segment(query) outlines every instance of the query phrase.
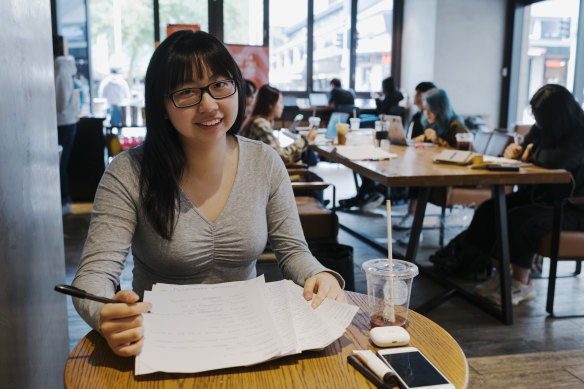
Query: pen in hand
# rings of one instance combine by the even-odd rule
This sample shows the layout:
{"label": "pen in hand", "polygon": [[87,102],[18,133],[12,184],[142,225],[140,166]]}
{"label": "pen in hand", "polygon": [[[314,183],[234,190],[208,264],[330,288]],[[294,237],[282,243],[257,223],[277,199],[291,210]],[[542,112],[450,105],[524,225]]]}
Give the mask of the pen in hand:
{"label": "pen in hand", "polygon": [[121,302],[108,298],[94,295],[73,286],[65,285],[56,285],[54,288],[55,291],[75,297],[83,299],[87,299],[103,303],[119,303]]}

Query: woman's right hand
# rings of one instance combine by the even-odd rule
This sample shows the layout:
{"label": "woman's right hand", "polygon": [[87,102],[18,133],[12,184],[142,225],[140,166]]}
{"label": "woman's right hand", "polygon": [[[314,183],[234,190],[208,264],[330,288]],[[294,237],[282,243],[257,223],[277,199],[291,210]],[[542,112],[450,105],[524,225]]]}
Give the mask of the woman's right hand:
{"label": "woman's right hand", "polygon": [[523,147],[514,143],[512,143],[508,145],[504,151],[503,156],[506,158],[513,159],[517,159],[522,155],[523,151]]}
{"label": "woman's right hand", "polygon": [[316,138],[318,133],[316,129],[315,128],[311,128],[307,134],[307,138],[309,142],[314,142],[314,141]]}
{"label": "woman's right hand", "polygon": [[100,312],[99,325],[99,329],[103,336],[114,353],[120,356],[127,357],[136,355],[142,350],[144,331],[142,314],[148,312],[152,307],[151,303],[143,302],[138,302],[139,296],[134,292],[130,290],[123,290],[115,294],[113,299],[120,302],[119,304],[104,304]]}

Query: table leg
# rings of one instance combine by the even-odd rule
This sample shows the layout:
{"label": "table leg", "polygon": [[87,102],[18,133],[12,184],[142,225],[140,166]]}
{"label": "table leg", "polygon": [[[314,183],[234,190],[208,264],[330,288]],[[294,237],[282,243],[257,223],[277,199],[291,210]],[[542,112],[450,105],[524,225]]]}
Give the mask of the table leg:
{"label": "table leg", "polygon": [[417,252],[419,245],[419,239],[422,229],[423,223],[426,207],[428,201],[431,188],[429,187],[420,187],[418,195],[417,204],[414,216],[414,219],[411,231],[405,258],[406,260],[416,263],[416,258]]}
{"label": "table leg", "polygon": [[508,234],[507,213],[505,193],[504,185],[494,185],[492,190],[495,204],[495,211],[496,225],[500,227],[497,230],[497,236],[500,246],[501,251],[500,266],[501,308],[502,319],[505,324],[513,324],[513,316],[511,300],[510,275],[509,270],[510,259]]}

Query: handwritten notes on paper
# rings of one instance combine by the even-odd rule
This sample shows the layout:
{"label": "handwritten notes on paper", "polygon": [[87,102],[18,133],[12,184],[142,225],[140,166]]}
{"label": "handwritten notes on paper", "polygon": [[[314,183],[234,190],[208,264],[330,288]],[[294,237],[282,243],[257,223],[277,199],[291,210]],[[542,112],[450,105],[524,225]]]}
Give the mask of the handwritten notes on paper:
{"label": "handwritten notes on paper", "polygon": [[303,297],[302,288],[288,280],[265,284],[263,276],[252,280],[208,285],[181,285],[155,284],[152,291],[145,291],[144,300],[152,303],[152,311],[144,316],[144,346],[140,355],[136,357],[135,375],[148,374],[158,371],[184,373],[191,373],[231,367],[251,365],[287,355],[299,353],[304,350],[321,349],[329,345],[342,335],[358,310],[356,306],[326,299],[315,311]]}

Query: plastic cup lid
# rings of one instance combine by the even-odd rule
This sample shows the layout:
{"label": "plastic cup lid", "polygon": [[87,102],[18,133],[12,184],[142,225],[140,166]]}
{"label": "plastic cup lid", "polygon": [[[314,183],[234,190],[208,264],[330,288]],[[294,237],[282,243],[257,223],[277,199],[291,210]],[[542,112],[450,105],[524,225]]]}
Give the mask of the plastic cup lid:
{"label": "plastic cup lid", "polygon": [[393,277],[401,279],[409,279],[415,277],[419,272],[417,265],[407,261],[392,259],[392,272],[389,271],[389,263],[387,259],[373,259],[363,263],[362,268],[365,273],[381,277],[386,277],[391,274]]}

